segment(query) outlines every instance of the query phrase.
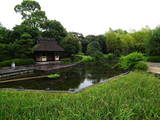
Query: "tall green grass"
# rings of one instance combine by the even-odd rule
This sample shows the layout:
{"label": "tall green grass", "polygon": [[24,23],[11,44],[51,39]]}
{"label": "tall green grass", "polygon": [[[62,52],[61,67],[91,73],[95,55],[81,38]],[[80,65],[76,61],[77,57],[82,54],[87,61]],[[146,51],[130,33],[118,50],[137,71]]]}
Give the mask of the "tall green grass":
{"label": "tall green grass", "polygon": [[52,93],[36,92],[8,91],[10,90],[4,91],[0,91],[0,120],[60,120],[160,120],[160,79],[157,78],[149,74],[142,72],[138,72],[133,72],[126,76],[121,77],[111,81],[90,88],[80,93],[75,94],[61,93]]}

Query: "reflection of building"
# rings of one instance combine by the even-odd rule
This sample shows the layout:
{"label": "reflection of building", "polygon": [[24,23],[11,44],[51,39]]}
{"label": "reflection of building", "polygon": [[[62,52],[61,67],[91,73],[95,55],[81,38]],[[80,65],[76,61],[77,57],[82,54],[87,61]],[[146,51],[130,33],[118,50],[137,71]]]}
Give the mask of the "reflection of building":
{"label": "reflection of building", "polygon": [[34,48],[34,53],[36,61],[39,62],[54,61],[59,61],[61,56],[62,56],[62,55],[64,51],[64,49],[58,45],[57,41],[53,39],[49,38],[42,38],[38,39],[37,43]]}

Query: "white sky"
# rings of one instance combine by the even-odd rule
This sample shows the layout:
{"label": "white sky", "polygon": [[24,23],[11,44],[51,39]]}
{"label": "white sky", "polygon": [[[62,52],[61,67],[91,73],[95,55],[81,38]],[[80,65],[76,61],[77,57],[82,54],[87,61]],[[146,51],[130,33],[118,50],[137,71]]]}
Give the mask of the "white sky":
{"label": "white sky", "polygon": [[[156,27],[160,22],[160,0],[37,0],[40,4],[42,8],[46,13],[49,19],[55,19],[61,22],[65,28],[69,31],[79,32],[85,34],[83,35],[93,34],[98,35],[96,34],[101,34],[105,33],[108,29],[110,27],[114,29],[123,28],[121,29],[129,30],[134,29],[138,30],[147,25],[148,26],[152,28]],[[21,16],[20,15],[15,13],[14,10],[14,6],[22,1],[23,0],[0,0],[0,21],[4,26],[8,28],[12,28],[16,24],[20,24],[21,20]]]}

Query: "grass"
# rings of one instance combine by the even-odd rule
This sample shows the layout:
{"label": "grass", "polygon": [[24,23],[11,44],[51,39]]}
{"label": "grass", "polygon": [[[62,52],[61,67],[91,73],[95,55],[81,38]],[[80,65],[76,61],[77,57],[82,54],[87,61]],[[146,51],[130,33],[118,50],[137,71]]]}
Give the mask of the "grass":
{"label": "grass", "polygon": [[136,71],[129,74],[129,75],[121,77],[111,81],[89,88],[84,91],[80,93],[75,94],[63,93],[54,93],[32,92],[28,92],[10,91],[8,90],[4,91],[0,91],[0,120],[160,120],[160,79],[157,78],[149,74],[144,72],[140,72]]}

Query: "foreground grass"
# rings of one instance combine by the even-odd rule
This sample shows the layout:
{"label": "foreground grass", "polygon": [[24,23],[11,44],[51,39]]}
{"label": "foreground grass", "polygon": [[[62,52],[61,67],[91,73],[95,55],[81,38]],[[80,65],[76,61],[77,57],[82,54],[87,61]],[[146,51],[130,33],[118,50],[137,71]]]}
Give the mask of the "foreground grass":
{"label": "foreground grass", "polygon": [[0,120],[55,120],[53,119],[60,120],[160,120],[160,79],[154,77],[146,73],[140,72],[133,72],[128,75],[114,80],[107,83],[101,84],[94,87],[88,89],[82,92],[77,94],[55,93],[40,93],[28,92],[6,91],[0,91]]}

